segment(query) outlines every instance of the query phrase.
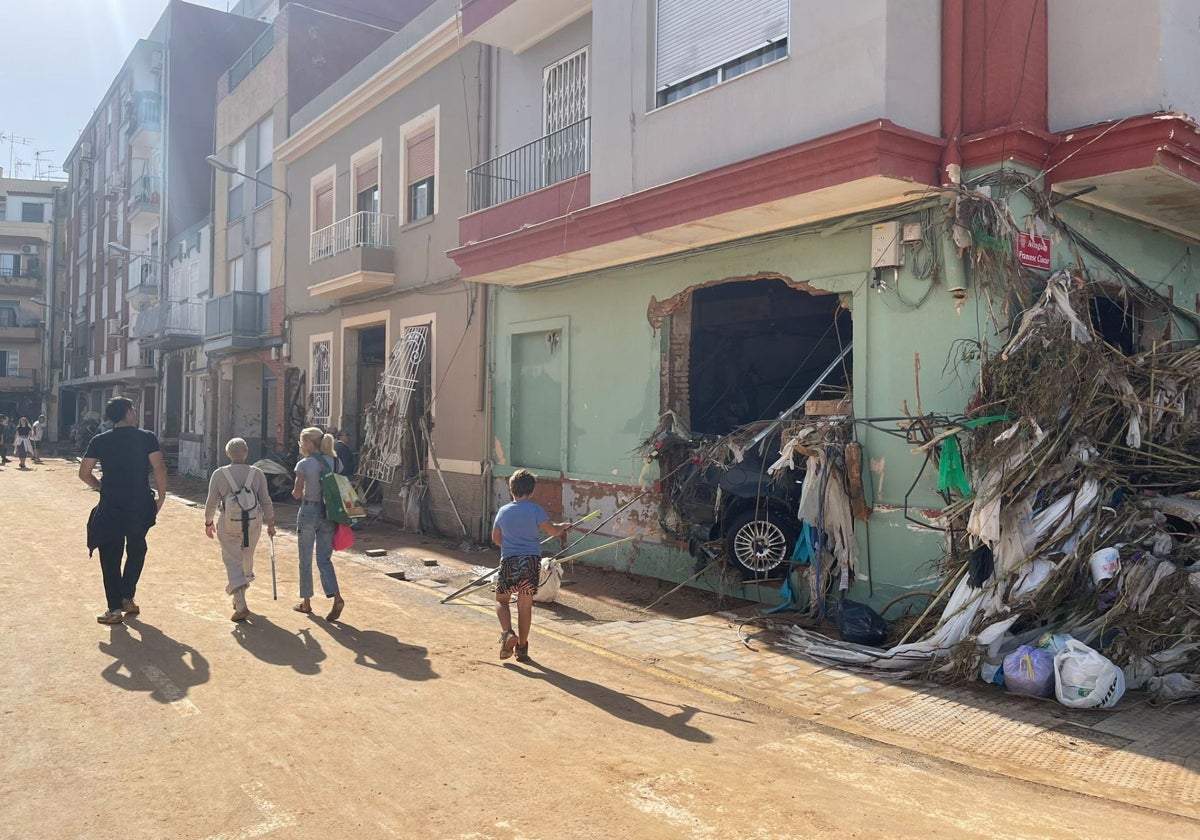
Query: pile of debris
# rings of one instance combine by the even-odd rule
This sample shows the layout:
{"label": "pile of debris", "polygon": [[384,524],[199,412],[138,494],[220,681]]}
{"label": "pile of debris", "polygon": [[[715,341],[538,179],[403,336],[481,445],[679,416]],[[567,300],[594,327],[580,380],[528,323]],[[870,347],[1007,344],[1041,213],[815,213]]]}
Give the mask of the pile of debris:
{"label": "pile of debris", "polygon": [[[1157,346],[1129,357],[1097,338],[1088,323],[1092,289],[1080,278],[1061,271],[1050,279],[1040,302],[1028,310],[1002,352],[983,362],[980,392],[969,411],[977,422],[944,424],[935,445],[943,456],[960,454],[965,468],[942,518],[949,535],[941,586],[923,616],[891,631],[901,642],[887,649],[838,642],[795,626],[782,632],[781,646],[823,660],[880,671],[952,681],[1009,677],[1009,688],[1044,694],[1053,689],[1066,705],[1111,705],[1125,688],[1145,688],[1154,702],[1200,698],[1200,532],[1200,394],[1200,348],[1177,350]],[[1062,694],[1065,669],[1073,663],[1101,680],[1092,701],[1069,702]],[[1017,688],[1009,665],[1022,674]]]}

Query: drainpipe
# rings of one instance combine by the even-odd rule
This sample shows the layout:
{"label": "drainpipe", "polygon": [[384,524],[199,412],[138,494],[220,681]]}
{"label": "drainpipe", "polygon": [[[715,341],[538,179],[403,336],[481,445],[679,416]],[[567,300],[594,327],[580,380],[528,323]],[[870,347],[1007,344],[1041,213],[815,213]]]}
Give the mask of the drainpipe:
{"label": "drainpipe", "polygon": [[943,137],[945,142],[939,174],[944,184],[948,183],[947,167],[952,164],[961,165],[961,152],[959,140],[962,133],[963,103],[964,31],[965,21],[964,0],[942,0],[941,120]]}

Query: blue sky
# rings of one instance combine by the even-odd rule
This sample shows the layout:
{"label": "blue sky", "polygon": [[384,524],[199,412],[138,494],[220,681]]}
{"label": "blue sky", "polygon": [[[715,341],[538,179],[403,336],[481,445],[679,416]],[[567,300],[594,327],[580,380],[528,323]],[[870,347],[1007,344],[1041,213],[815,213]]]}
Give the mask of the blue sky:
{"label": "blue sky", "polygon": [[[27,161],[19,176],[34,177],[35,153],[41,152],[43,172],[50,165],[60,166],[137,39],[146,37],[166,6],[166,0],[0,0],[4,10],[5,51],[9,70],[0,87],[0,166],[10,176],[10,159]],[[224,10],[234,4],[225,0],[191,0],[197,4]],[[29,138],[29,144],[10,144],[9,136]]]}

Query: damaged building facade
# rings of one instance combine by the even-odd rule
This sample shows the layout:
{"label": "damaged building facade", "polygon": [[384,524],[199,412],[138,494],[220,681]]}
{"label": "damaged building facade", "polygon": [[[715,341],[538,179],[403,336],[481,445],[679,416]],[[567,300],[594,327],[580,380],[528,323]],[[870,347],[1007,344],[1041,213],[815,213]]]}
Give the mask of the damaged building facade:
{"label": "damaged building facade", "polygon": [[[1093,328],[1107,340],[1134,349],[1197,338],[1193,321],[1173,314],[1169,303],[1195,312],[1200,280],[1187,249],[1200,235],[1197,92],[1183,82],[1195,76],[1200,51],[1173,4],[1014,2],[1002,6],[951,0],[881,1],[825,12],[785,0],[756,1],[754,14],[666,0],[555,3],[552,15],[536,1],[476,2],[462,4],[463,37],[493,47],[489,159],[467,171],[469,206],[453,256],[466,280],[489,287],[491,505],[505,501],[504,478],[519,466],[539,473],[540,499],[553,517],[575,518],[593,509],[619,514],[594,539],[639,536],[592,561],[680,582],[703,570],[694,540],[670,519],[672,495],[687,466],[648,456],[647,444],[667,425],[693,439],[718,438],[751,421],[768,420],[799,404],[791,420],[803,420],[804,396],[849,397],[861,456],[862,507],[852,526],[858,550],[852,594],[877,605],[939,581],[933,565],[947,550],[936,471],[923,473],[920,441],[900,433],[908,413],[962,416],[979,389],[979,359],[1003,346],[1016,319],[1061,268],[1101,291],[1090,311]],[[746,528],[751,554],[737,575],[706,573],[696,583],[764,602],[780,602],[780,578],[800,531],[789,489],[759,493],[717,529]],[[759,475],[780,456],[777,448],[759,454]],[[1131,276],[1151,293],[1130,296]],[[1000,275],[1019,278],[1023,298]],[[724,489],[712,504],[731,503]]]}

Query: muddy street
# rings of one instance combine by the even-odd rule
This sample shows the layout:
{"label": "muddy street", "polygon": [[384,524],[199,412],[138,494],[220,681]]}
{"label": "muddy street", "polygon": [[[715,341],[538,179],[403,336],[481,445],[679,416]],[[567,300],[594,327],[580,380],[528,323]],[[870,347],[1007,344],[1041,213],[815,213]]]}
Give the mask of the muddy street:
{"label": "muddy street", "polygon": [[[559,635],[539,634],[536,610],[530,664],[497,659],[495,617],[476,603],[440,605],[441,592],[419,582],[398,581],[339,552],[334,560],[348,606],[339,622],[323,620],[327,602],[318,595],[312,617],[292,611],[297,583],[295,539],[285,526],[277,540],[279,600],[272,600],[267,544],[260,544],[248,622],[232,624],[217,545],[204,538],[202,512],[172,495],[149,537],[150,551],[137,598],[143,613],[111,628],[94,621],[104,606],[98,561],[87,556],[83,524],[97,497],[77,480],[74,463],[50,459],[31,471],[0,470],[0,515],[5,523],[0,648],[6,667],[0,687],[0,836],[43,838],[453,838],[483,840],[591,838],[1056,837],[1188,836],[1195,824],[1130,806],[995,776],[828,730],[781,714],[717,688],[677,677]],[[280,525],[295,514],[284,505]]]}

